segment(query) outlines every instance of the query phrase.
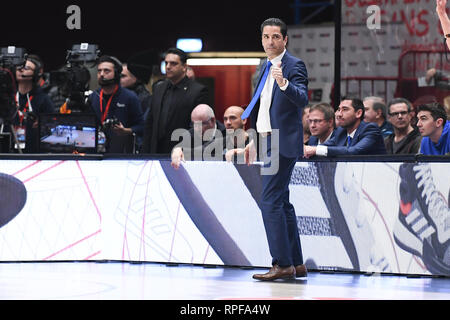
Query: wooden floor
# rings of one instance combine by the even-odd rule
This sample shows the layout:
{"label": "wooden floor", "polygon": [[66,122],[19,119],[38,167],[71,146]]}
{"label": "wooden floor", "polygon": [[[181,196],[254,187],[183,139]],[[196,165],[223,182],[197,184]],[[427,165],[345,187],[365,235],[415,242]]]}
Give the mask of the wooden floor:
{"label": "wooden floor", "polygon": [[277,300],[281,299],[318,300],[340,299],[359,300],[398,300],[450,300],[450,278],[437,278],[411,277],[392,275],[371,275],[344,273],[332,273],[310,272],[307,278],[287,281],[261,282],[252,279],[252,274],[260,273],[266,269],[245,269],[229,267],[210,267],[187,265],[170,266],[156,263],[143,263],[139,264],[116,262],[38,262],[8,263],[2,262],[0,266],[0,300],[161,300]]}

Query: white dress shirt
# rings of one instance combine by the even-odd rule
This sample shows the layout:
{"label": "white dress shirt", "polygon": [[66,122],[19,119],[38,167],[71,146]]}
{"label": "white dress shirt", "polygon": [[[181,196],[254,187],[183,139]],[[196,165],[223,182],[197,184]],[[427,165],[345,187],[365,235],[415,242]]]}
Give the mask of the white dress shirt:
{"label": "white dress shirt", "polygon": [[[318,145],[316,149],[316,155],[319,156],[327,156],[328,150],[327,146],[322,145]],[[357,129],[354,129],[351,133],[347,135],[347,137],[350,136],[353,140],[353,138],[355,134]]]}
{"label": "white dress shirt", "polygon": [[[271,70],[274,65],[281,61],[286,51],[286,48],[281,55],[276,57],[271,60],[272,65],[269,71],[267,79],[260,96],[260,105],[256,125],[257,132],[262,133],[267,133],[272,131],[270,119],[270,108],[272,99],[273,87],[275,80],[271,74]],[[286,89],[289,83],[286,81],[285,85],[279,88],[283,91]]]}

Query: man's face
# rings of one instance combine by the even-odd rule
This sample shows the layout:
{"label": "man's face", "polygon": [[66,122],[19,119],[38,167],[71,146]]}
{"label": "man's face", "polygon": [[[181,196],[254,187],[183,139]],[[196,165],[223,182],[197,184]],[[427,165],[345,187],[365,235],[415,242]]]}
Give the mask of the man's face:
{"label": "man's face", "polygon": [[262,34],[262,44],[263,48],[269,59],[272,59],[280,55],[284,50],[287,43],[287,35],[284,39],[279,26],[264,26]]}
{"label": "man's face", "polygon": [[23,68],[20,68],[16,70],[16,75],[17,81],[31,81],[36,67],[34,63],[28,60],[27,60]]}
{"label": "man's face", "polygon": [[194,132],[196,134],[199,136],[203,136],[206,130],[215,128],[215,119],[214,117],[210,118],[205,115],[199,114],[194,114],[196,115],[191,115],[191,120],[193,124]]}
{"label": "man's face", "polygon": [[412,116],[411,112],[408,112],[408,106],[404,103],[396,103],[398,104],[394,104],[389,107],[389,115],[388,113],[389,120],[393,126],[395,128],[399,130],[403,130],[409,127],[411,120]]}
{"label": "man's face", "polygon": [[420,111],[417,115],[418,120],[417,125],[419,131],[422,136],[429,136],[433,135],[436,131],[442,124],[442,119],[440,119],[434,120],[431,114],[431,112],[427,111]]}
{"label": "man's face", "polygon": [[127,67],[128,66],[123,66],[123,70],[122,70],[120,82],[122,87],[127,88],[131,87],[135,84],[137,80],[135,76],[132,74],[130,72]]}
{"label": "man's face", "polygon": [[313,110],[309,112],[309,120],[308,118],[310,132],[314,136],[321,136],[329,131],[330,129],[333,125],[333,119],[327,120],[325,120],[325,116],[324,113],[319,110]]}
{"label": "man's face", "polygon": [[245,125],[246,121],[247,120],[242,120],[241,117],[242,112],[240,112],[240,109],[231,107],[227,109],[226,110],[223,117],[225,128],[228,129],[232,129],[234,130],[239,129],[243,129]]}
{"label": "man's face", "polygon": [[187,66],[181,62],[180,57],[176,54],[175,54],[170,53],[166,55],[165,59],[166,77],[174,83],[176,83],[186,76]]}
{"label": "man's face", "polygon": [[364,121],[369,122],[376,122],[377,120],[378,111],[377,113],[373,108],[374,101],[372,100],[367,100],[363,102],[365,110]]}
{"label": "man's face", "polygon": [[339,125],[345,128],[348,128],[353,126],[361,115],[362,111],[362,110],[355,111],[354,107],[352,105],[352,101],[350,100],[342,100],[335,114],[337,122],[339,123]]}
{"label": "man's face", "polygon": [[110,62],[103,62],[98,65],[97,74],[97,79],[99,84],[102,85],[103,80],[110,80],[114,78],[114,64]]}

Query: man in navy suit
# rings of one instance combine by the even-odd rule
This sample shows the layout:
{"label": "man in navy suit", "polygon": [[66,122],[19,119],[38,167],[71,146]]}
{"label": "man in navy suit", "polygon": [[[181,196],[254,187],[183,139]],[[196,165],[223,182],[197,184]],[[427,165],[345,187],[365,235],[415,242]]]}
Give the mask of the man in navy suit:
{"label": "man in navy suit", "polygon": [[[289,182],[296,161],[303,153],[302,109],[308,104],[307,85],[307,71],[303,61],[289,54],[285,48],[288,40],[286,23],[277,18],[269,18],[261,24],[262,44],[268,58],[267,62],[262,66],[262,71],[259,77],[258,88],[260,83],[264,86],[256,104],[250,113],[251,125],[257,131],[260,138],[260,145],[267,146],[264,150],[260,151],[260,156],[264,161],[265,168],[272,166],[275,161],[277,170],[266,174],[262,171],[262,186],[261,209],[272,261],[272,268],[266,274],[255,274],[252,278],[260,280],[273,280],[285,278],[302,277],[307,276],[307,271],[303,261],[295,211],[289,200]],[[245,158],[247,163],[252,163],[255,159],[255,139],[245,147]],[[270,69],[264,82],[260,81],[268,64]],[[242,117],[246,118],[245,111]]]}
{"label": "man in navy suit", "polygon": [[360,99],[354,98],[345,98],[344,96],[336,112],[336,119],[340,125],[336,130],[333,138],[327,141],[324,145],[317,146],[304,146],[304,156],[307,158],[317,155],[331,157],[341,155],[375,155],[386,154],[384,141],[379,128],[375,123],[368,123],[363,121],[364,117],[364,104]]}

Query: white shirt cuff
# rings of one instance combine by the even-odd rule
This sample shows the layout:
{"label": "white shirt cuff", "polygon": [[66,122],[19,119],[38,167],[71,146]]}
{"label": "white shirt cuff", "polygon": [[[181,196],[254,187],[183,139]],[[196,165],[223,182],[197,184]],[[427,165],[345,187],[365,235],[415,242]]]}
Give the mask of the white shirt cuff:
{"label": "white shirt cuff", "polygon": [[327,146],[322,145],[318,145],[316,148],[316,155],[319,156],[327,156],[327,152],[328,152]]}

